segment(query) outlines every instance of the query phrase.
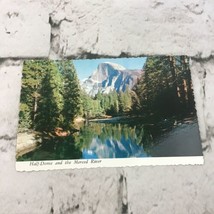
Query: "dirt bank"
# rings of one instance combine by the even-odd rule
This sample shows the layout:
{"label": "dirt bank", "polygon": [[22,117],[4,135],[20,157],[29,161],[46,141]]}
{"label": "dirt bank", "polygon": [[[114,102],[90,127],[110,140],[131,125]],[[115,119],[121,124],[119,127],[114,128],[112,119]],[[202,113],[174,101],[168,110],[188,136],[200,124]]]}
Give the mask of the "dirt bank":
{"label": "dirt bank", "polygon": [[17,138],[16,156],[17,157],[22,156],[22,155],[34,150],[42,141],[41,137],[38,133],[34,132],[26,132],[22,133],[18,133]]}

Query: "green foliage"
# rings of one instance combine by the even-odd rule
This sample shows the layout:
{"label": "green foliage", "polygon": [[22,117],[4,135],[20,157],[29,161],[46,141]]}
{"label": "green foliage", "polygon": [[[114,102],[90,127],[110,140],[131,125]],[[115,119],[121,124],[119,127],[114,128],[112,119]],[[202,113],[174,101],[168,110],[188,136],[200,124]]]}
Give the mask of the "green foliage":
{"label": "green foliage", "polygon": [[[103,108],[101,106],[100,100],[98,99],[94,99],[88,95],[87,95],[85,91],[83,91],[81,92],[82,108],[82,115],[87,119],[97,117],[101,117],[103,114]],[[103,96],[101,95],[100,95],[101,97]]]}
{"label": "green foliage", "polygon": [[140,101],[141,107],[141,111],[145,114],[157,114],[161,115],[165,117],[174,115],[183,114],[194,111],[194,101],[189,67],[188,62],[188,58],[183,56],[179,57],[165,56],[158,56],[154,57],[148,57],[144,67],[144,73],[141,78],[139,82],[136,86],[134,90],[138,97]]}
{"label": "green foliage", "polygon": [[62,78],[60,74],[57,69],[57,67],[55,63],[50,61],[47,61],[47,67],[46,74],[42,82],[40,93],[41,96],[38,105],[38,115],[36,118],[36,127],[39,131],[40,130],[50,131],[57,127],[61,125],[64,118],[62,118],[62,112],[64,103],[63,102],[63,94],[62,96],[63,89]]}
{"label": "green foliage", "polygon": [[[115,116],[120,114],[127,113],[131,112],[132,106],[132,95],[133,91],[131,91],[127,86],[127,88],[123,93],[122,91],[118,93],[114,90],[107,94],[103,94],[99,91],[95,98],[90,98],[91,100],[98,101],[97,105],[96,103],[94,104],[98,106],[97,107],[97,111],[101,114],[105,114]],[[96,111],[93,107],[91,108],[93,112],[93,108],[94,109],[96,113]]]}
{"label": "green foliage", "polygon": [[122,113],[126,113],[131,111],[132,103],[131,91],[127,86],[124,92],[121,91],[119,94],[119,100],[120,112]]}
{"label": "green foliage", "polygon": [[98,118],[107,115],[113,116],[134,114],[141,115],[160,115],[165,117],[189,113],[194,111],[194,100],[188,58],[184,56],[179,57],[165,56],[157,56],[155,57],[148,57],[143,69],[144,71],[142,76],[132,90],[127,86],[125,91],[117,92],[114,90],[107,94],[103,94],[100,90],[95,97],[91,97],[84,92],[80,87],[75,68],[72,61],[61,61],[39,60],[29,60],[24,62],[21,97],[19,129],[34,129],[42,131],[50,131],[57,127],[61,127],[64,129],[70,129],[75,118],[80,115],[87,119],[92,118]]}
{"label": "green foliage", "polygon": [[34,122],[36,117],[38,105],[38,100],[40,96],[41,83],[48,68],[46,60],[29,60],[24,62],[22,76],[22,86],[20,103],[20,114],[19,127],[23,129],[24,128],[33,128]]}
{"label": "green foliage", "polygon": [[81,107],[80,88],[79,83],[75,69],[73,63],[70,61],[58,61],[56,62],[48,60],[30,60],[25,62],[24,63],[21,95],[20,114],[19,127],[22,129],[27,129],[31,128],[42,131],[51,131],[55,128],[59,126],[68,129],[71,125],[74,119],[79,113]]}
{"label": "green foliage", "polygon": [[69,129],[74,119],[80,112],[81,106],[80,87],[75,68],[72,61],[57,61],[57,65],[60,72],[62,76],[63,86],[63,95],[64,103],[62,113],[64,119],[63,123],[63,127],[67,129],[68,127]]}
{"label": "green foliage", "polygon": [[19,122],[19,130],[21,131],[25,131],[27,129],[31,128],[32,125],[31,112],[28,105],[25,103],[21,103],[20,106],[19,119],[20,117]]}
{"label": "green foliage", "polygon": [[[100,99],[101,106],[104,110],[105,114],[110,115],[117,115],[119,112],[119,108],[118,93],[114,90],[112,91],[108,94],[103,94]],[[97,98],[98,100],[98,97]]]}
{"label": "green foliage", "polygon": [[99,90],[97,94],[94,98],[86,94],[86,92],[82,91],[81,95],[82,105],[82,115],[86,118],[100,117],[104,115],[108,115],[115,116],[123,114],[131,113],[133,104],[133,102],[135,102],[135,106],[138,110],[139,106],[140,105],[136,103],[138,102],[139,104],[139,99],[138,99],[136,94],[133,90],[132,92],[127,86],[127,88],[123,93],[122,91],[118,93],[114,90],[107,94],[103,94]]}

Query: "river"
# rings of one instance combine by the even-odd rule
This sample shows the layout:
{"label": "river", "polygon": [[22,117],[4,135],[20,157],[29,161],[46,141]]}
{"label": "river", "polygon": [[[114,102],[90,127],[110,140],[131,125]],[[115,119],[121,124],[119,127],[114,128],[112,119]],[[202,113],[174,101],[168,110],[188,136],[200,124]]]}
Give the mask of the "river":
{"label": "river", "polygon": [[79,132],[67,137],[61,137],[49,140],[43,140],[42,144],[32,151],[17,158],[18,161],[43,160],[77,159],[117,158],[142,157],[155,157],[178,156],[201,156],[202,154],[201,145],[197,121],[193,120],[191,121],[178,124],[180,125],[164,124],[160,124],[156,125],[152,124],[133,123],[121,123],[117,122],[111,123],[99,121],[94,121],[82,126]]}

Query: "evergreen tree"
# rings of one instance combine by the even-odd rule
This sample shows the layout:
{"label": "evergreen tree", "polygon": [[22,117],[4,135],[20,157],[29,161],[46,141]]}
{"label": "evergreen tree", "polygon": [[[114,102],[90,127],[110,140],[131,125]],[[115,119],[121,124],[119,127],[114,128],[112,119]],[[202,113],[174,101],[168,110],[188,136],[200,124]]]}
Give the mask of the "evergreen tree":
{"label": "evergreen tree", "polygon": [[65,128],[70,128],[71,125],[74,119],[80,112],[81,106],[80,87],[75,68],[72,61],[57,61],[57,65],[60,72],[62,76],[63,86],[63,95],[64,103],[62,113],[64,119],[63,126]]}
{"label": "evergreen tree", "polygon": [[115,89],[114,91],[113,89],[112,96],[112,101],[113,99],[112,106],[112,110],[113,114],[118,114],[119,112],[119,107],[118,94]]}
{"label": "evergreen tree", "polygon": [[132,90],[130,94],[131,94],[131,106],[132,104],[131,109],[131,113],[134,114],[141,114],[142,107],[140,103],[140,99],[139,98],[134,90]]}
{"label": "evergreen tree", "polygon": [[[170,116],[174,115],[183,114],[191,111],[194,107],[192,100],[193,94],[191,85],[191,81],[188,63],[186,63],[187,58],[170,56],[156,56],[154,57],[148,57],[144,66],[144,73],[138,83],[135,87],[134,90],[139,98],[142,110],[140,110],[146,114],[158,114],[164,116]],[[187,106],[191,106],[188,110]]]}
{"label": "evergreen tree", "polygon": [[82,112],[83,116],[85,119],[89,119],[92,115],[93,106],[93,102],[92,98],[88,95],[87,94],[86,92],[82,90],[81,93],[80,98],[81,96],[82,104]]}
{"label": "evergreen tree", "polygon": [[20,115],[19,124],[19,128],[25,129],[28,128],[33,128],[34,126],[37,113],[38,109],[38,101],[41,95],[40,96],[40,91],[42,79],[43,79],[47,69],[48,69],[47,64],[45,60],[28,60],[24,62],[22,74],[22,87],[21,91],[20,108],[20,112],[19,117]]}
{"label": "evergreen tree", "polygon": [[40,92],[41,97],[40,98],[38,105],[38,115],[36,118],[36,126],[37,130],[44,131],[51,131],[55,128],[61,125],[63,121],[62,113],[63,107],[63,94],[62,96],[63,89],[63,85],[62,78],[59,72],[58,71],[56,64],[52,61],[46,61],[47,68],[46,70],[44,79],[42,80],[42,84]]}
{"label": "evergreen tree", "polygon": [[124,92],[122,91],[119,92],[119,108],[121,113],[127,113],[131,111],[132,104],[131,91],[127,86]]}
{"label": "evergreen tree", "polygon": [[20,103],[19,119],[19,129],[20,131],[24,131],[28,129],[32,128],[32,124],[33,122],[31,116],[31,112],[29,106],[25,103]]}

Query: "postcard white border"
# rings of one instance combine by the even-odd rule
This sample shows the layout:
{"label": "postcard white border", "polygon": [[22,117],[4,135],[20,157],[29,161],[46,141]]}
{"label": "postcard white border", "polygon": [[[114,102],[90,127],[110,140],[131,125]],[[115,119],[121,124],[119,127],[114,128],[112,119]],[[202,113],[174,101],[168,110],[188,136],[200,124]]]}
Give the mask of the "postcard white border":
{"label": "postcard white border", "polygon": [[[33,161],[16,161],[16,171],[35,171],[50,170],[73,169],[95,168],[108,167],[124,167],[147,166],[158,166],[181,165],[204,165],[204,155],[200,156],[188,156],[166,157],[149,157],[117,158],[95,159],[81,159],[55,160]],[[195,88],[193,88],[194,96],[195,99]],[[112,59],[116,59],[119,57],[112,58],[113,57],[108,57]],[[138,57],[127,57],[130,58],[140,58]],[[199,132],[201,136],[200,128],[199,126]],[[95,59],[86,59],[89,60],[97,60]],[[196,104],[195,106],[196,112],[197,110]],[[100,58],[103,59],[109,59],[107,58]],[[198,114],[197,117],[198,119]],[[201,144],[202,146],[202,141]]]}
{"label": "postcard white border", "polygon": [[110,167],[122,167],[145,166],[150,166],[173,165],[200,165],[204,164],[204,160],[203,156],[190,156],[186,157],[161,157],[133,158],[129,158],[107,159],[85,159],[65,160],[43,161],[17,161],[16,164],[16,170],[19,171],[36,171],[46,170],[69,169],[80,169],[87,168]]}

